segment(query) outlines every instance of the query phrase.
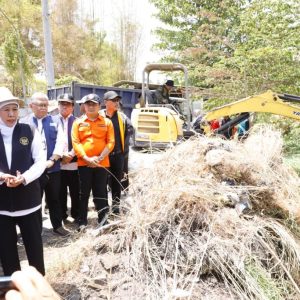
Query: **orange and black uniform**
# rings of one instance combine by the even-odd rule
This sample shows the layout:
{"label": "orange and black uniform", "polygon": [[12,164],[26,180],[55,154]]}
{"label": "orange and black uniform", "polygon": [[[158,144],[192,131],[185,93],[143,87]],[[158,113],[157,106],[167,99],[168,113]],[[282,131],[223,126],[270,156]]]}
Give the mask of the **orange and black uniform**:
{"label": "orange and black uniform", "polygon": [[100,155],[106,146],[111,151],[114,147],[115,142],[114,137],[114,129],[111,121],[108,119],[100,115],[94,121],[90,120],[85,114],[82,117],[74,121],[72,131],[72,141],[74,150],[78,159],[77,159],[80,183],[80,205],[81,205],[79,221],[79,225],[87,225],[88,203],[90,193],[92,190],[95,207],[98,212],[98,222],[100,222],[105,215],[108,209],[107,190],[107,172],[106,168],[110,166],[108,156],[99,162],[99,168],[89,168],[83,158],[84,154],[89,157],[100,156]]}

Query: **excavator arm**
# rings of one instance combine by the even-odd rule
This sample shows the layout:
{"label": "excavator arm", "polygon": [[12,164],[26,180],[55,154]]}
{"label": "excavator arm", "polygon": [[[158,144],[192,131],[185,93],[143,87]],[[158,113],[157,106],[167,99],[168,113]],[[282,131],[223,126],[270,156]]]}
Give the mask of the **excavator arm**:
{"label": "excavator arm", "polygon": [[[271,91],[266,92],[258,95],[248,97],[228,104],[211,110],[203,117],[203,121],[209,121],[220,118],[226,116],[241,114],[252,112],[257,112],[270,113],[283,116],[290,118],[295,119],[300,121],[300,107],[285,103],[286,101],[293,102],[300,102],[300,97],[298,96],[286,94],[278,94]],[[204,132],[208,133],[210,131],[209,126],[204,126]],[[242,121],[245,118],[241,118]],[[235,125],[239,123],[237,122]]]}

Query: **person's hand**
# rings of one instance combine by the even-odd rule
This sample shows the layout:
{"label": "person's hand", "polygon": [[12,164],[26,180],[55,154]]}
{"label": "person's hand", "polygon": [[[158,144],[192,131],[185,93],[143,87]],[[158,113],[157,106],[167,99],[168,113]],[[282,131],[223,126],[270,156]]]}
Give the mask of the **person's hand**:
{"label": "person's hand", "polygon": [[5,182],[6,184],[7,182],[7,181],[11,180],[17,177],[13,176],[15,175],[8,174],[4,173],[6,174],[2,174],[0,177],[0,180]]}
{"label": "person's hand", "polygon": [[73,158],[73,157],[72,155],[68,153],[64,153],[62,157],[62,164],[66,164],[70,163]]}
{"label": "person's hand", "polygon": [[104,160],[104,156],[102,156],[102,153],[101,155],[97,157],[98,162],[100,162]]}
{"label": "person's hand", "polygon": [[45,299],[50,300],[60,300],[60,297],[53,289],[43,276],[33,267],[28,267],[22,271],[17,271],[12,274],[12,280],[17,289],[18,290],[10,290],[5,294],[5,300],[41,300]]}
{"label": "person's hand", "polygon": [[16,187],[25,182],[25,179],[20,172],[20,171],[17,170],[16,174],[17,175],[12,178],[9,178],[5,180],[7,187]]}
{"label": "person's hand", "polygon": [[83,158],[87,164],[87,166],[92,168],[99,167],[98,162],[98,157],[96,156],[91,157],[85,156]]}
{"label": "person's hand", "polygon": [[46,167],[47,169],[52,167],[55,163],[56,162],[60,159],[60,156],[56,154],[53,154],[50,158],[50,159],[46,161]]}
{"label": "person's hand", "polygon": [[50,160],[47,160],[46,163],[46,169],[50,168],[54,165],[54,161]]}

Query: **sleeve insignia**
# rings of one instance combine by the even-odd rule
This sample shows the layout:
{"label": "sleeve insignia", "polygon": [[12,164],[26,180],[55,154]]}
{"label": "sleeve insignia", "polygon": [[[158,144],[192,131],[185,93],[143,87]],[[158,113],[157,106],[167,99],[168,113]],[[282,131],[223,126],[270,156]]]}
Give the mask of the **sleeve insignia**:
{"label": "sleeve insignia", "polygon": [[29,141],[27,137],[21,137],[19,140],[20,144],[24,145],[25,146],[29,144]]}

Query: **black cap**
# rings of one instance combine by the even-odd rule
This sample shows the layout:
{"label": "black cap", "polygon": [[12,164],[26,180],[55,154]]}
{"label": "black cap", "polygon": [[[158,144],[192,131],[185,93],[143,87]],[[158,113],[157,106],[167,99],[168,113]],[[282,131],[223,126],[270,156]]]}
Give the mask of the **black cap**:
{"label": "black cap", "polygon": [[165,85],[169,86],[174,87],[174,81],[172,80],[167,80],[165,84]]}
{"label": "black cap", "polygon": [[60,94],[57,98],[58,102],[68,102],[74,104],[74,97],[70,94],[66,93],[64,94]]}
{"label": "black cap", "polygon": [[115,91],[109,91],[105,93],[103,97],[103,100],[111,100],[116,98],[120,98],[121,99],[122,97],[118,95]]}
{"label": "black cap", "polygon": [[83,100],[83,104],[84,103],[91,101],[95,103],[101,104],[101,100],[99,96],[96,94],[88,94],[88,95],[84,97],[86,98],[81,100]]}

